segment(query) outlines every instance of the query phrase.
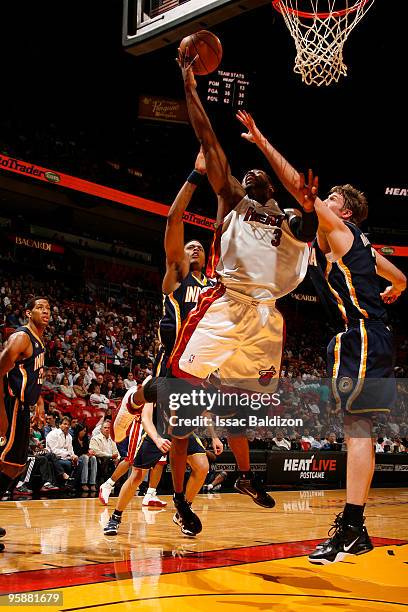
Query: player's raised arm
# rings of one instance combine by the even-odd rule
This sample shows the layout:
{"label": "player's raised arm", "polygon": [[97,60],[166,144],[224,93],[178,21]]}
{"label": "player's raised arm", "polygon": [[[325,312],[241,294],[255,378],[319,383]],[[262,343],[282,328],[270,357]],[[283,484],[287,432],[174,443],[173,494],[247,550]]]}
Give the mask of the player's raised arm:
{"label": "player's raised arm", "polygon": [[163,279],[162,288],[164,294],[168,294],[175,290],[178,284],[187,276],[190,266],[190,261],[185,251],[184,236],[184,225],[183,216],[197,187],[204,178],[206,171],[205,158],[201,148],[196,160],[194,169],[178,193],[169,211],[167,219],[164,244],[166,256],[166,272]]}
{"label": "player's raised arm", "polygon": [[[272,145],[262,133],[257,126],[252,116],[247,111],[239,111],[236,115],[237,119],[244,125],[248,132],[241,134],[243,138],[256,145],[262,152],[266,158],[280,181],[287,190],[299,203],[304,209],[304,193],[301,187],[301,174],[294,168],[288,162]],[[307,203],[305,210],[309,211],[313,210],[313,206],[309,207]]]}
{"label": "player's raised arm", "polygon": [[375,254],[376,258],[377,274],[383,278],[384,278],[392,283],[392,285],[388,286],[381,295],[382,300],[386,303],[393,303],[401,294],[406,289],[407,283],[407,279],[404,273],[388,260],[376,251]]}
{"label": "player's raised arm", "polygon": [[210,121],[202,105],[196,89],[196,84],[187,49],[184,55],[180,54],[178,62],[182,71],[188,111],[192,126],[200,143],[204,151],[208,178],[215,193],[223,197],[228,204],[223,203],[225,207],[224,214],[225,214],[236,205],[245,194],[245,191],[238,181],[232,176],[229,164],[225,154],[215,134]]}
{"label": "player's raised arm", "polygon": [[305,184],[304,176],[292,167],[286,159],[277,151],[260,131],[251,115],[245,111],[238,111],[236,117],[246,128],[249,131],[241,136],[252,143],[256,144],[263,153],[274,171],[277,177],[290,194],[294,197],[301,206],[303,210],[303,217],[291,216],[289,223],[292,233],[300,240],[308,242],[314,239],[317,231],[317,219],[314,213],[314,199],[316,196],[311,197],[311,190],[313,183]]}

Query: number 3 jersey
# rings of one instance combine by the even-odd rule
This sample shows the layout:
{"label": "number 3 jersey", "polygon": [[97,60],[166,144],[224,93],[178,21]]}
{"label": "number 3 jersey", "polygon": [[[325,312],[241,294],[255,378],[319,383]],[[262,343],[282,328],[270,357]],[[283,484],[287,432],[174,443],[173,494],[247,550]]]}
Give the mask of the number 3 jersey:
{"label": "number 3 jersey", "polygon": [[295,288],[303,279],[307,270],[309,249],[307,243],[297,240],[290,230],[290,222],[295,216],[282,211],[274,199],[269,199],[264,206],[246,195],[231,212],[230,211],[216,231],[208,263],[207,276],[211,278],[216,276],[226,287],[248,295],[257,300],[266,300],[277,299],[286,295]]}
{"label": "number 3 jersey", "polygon": [[16,361],[15,365],[4,378],[4,387],[5,397],[13,397],[17,399],[25,405],[34,406],[37,402],[41,392],[42,384],[45,354],[45,347],[43,341],[37,336],[27,326],[23,326],[16,329],[16,332],[24,332],[29,336],[32,346],[32,355],[28,358]]}

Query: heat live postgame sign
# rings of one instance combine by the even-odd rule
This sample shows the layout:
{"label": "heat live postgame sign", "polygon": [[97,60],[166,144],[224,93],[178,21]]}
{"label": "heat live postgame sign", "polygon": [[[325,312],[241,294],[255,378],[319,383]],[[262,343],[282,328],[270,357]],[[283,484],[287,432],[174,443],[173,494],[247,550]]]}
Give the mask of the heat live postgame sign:
{"label": "heat live postgame sign", "polygon": [[[170,207],[166,205],[92,182],[46,168],[2,154],[0,158],[0,169],[44,182],[71,189],[127,206],[161,216],[166,217]],[[212,231],[215,229],[215,220],[195,213],[186,211],[184,215],[184,222]],[[385,255],[408,256],[408,247],[381,245],[372,245]]]}
{"label": "heat live postgame sign", "polygon": [[346,453],[326,451],[323,452],[298,451],[281,451],[269,453],[267,464],[267,482],[277,484],[298,484],[319,485],[330,483],[338,485],[345,481]]}

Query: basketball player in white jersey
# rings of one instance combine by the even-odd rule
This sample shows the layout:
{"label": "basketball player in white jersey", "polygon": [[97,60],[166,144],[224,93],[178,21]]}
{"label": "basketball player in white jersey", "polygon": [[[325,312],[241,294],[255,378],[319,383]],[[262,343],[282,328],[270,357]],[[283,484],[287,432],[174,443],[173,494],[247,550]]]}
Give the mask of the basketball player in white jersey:
{"label": "basketball player in white jersey", "polygon": [[[251,392],[268,393],[274,388],[280,373],[284,331],[284,320],[275,305],[277,299],[291,292],[302,280],[306,272],[308,257],[308,242],[316,235],[317,219],[312,204],[300,215],[281,210],[273,197],[274,189],[270,179],[264,171],[255,169],[247,172],[242,183],[232,176],[229,164],[199,98],[189,57],[178,57],[183,76],[188,110],[192,125],[204,152],[208,179],[218,198],[217,227],[206,276],[218,278],[216,286],[203,291],[196,306],[182,326],[169,362],[172,374],[177,377],[189,380],[194,384],[200,383],[216,373],[224,388],[240,388]],[[236,458],[240,474],[235,485],[236,489],[250,496],[259,505],[270,508],[274,507],[274,501],[254,479],[250,470],[249,447],[244,428],[229,437],[229,444]],[[149,390],[145,387],[144,396],[149,395]]]}

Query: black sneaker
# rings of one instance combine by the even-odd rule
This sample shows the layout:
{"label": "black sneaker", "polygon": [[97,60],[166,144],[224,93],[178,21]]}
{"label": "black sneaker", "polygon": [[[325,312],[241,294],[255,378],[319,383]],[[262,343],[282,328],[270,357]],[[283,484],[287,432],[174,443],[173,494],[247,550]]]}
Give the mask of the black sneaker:
{"label": "black sneaker", "polygon": [[111,536],[116,536],[118,532],[119,526],[121,522],[121,518],[117,516],[113,515],[112,515],[104,529],[104,535]]}
{"label": "black sneaker", "polygon": [[4,537],[6,535],[6,531],[5,529],[0,527],[0,538]]}
{"label": "black sneaker", "polygon": [[181,527],[182,534],[193,537],[202,531],[202,525],[200,519],[193,511],[189,503],[185,499],[181,500],[176,500],[173,496],[173,501],[177,511],[173,517],[173,522]]}
{"label": "black sneaker", "polygon": [[13,494],[16,495],[24,495],[31,496],[33,491],[26,486],[24,484],[20,486],[15,488]]}
{"label": "black sneaker", "polygon": [[251,497],[255,503],[263,507],[271,509],[275,506],[275,502],[273,498],[269,495],[261,484],[252,476],[249,478],[243,478],[241,475],[236,481],[233,487],[241,493],[245,494]]}
{"label": "black sneaker", "polygon": [[358,527],[350,525],[344,522],[342,512],[336,516],[336,518],[328,533],[329,539],[318,545],[314,551],[309,555],[308,559],[311,563],[324,565],[333,563],[344,560],[348,555],[360,555],[371,551],[373,546],[365,526]]}

